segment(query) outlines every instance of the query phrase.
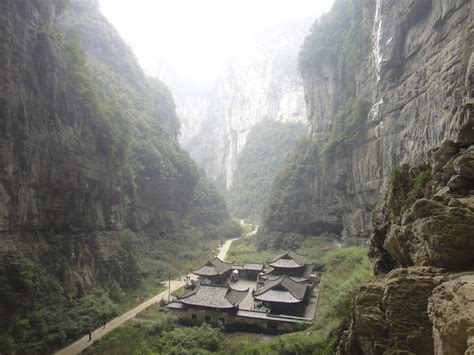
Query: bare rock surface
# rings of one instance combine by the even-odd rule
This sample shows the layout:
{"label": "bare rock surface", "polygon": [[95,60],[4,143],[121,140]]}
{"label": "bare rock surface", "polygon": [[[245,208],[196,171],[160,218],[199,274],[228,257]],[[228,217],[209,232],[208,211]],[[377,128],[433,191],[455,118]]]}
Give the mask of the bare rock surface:
{"label": "bare rock surface", "polygon": [[405,214],[402,226],[395,225],[391,227],[389,235],[383,246],[393,258],[399,261],[402,266],[416,265],[421,266],[433,266],[455,270],[466,268],[473,265],[474,257],[474,212],[462,204],[455,207],[450,207],[432,200],[422,199],[415,202],[410,211]]}
{"label": "bare rock surface", "polygon": [[[408,171],[417,172],[417,169],[404,168],[390,187],[385,199],[380,202],[374,213],[373,223],[374,231],[371,238],[369,256],[374,259],[375,272],[378,277],[377,282],[360,286],[354,293],[351,325],[342,338],[338,350],[339,354],[471,354],[473,350],[474,312],[474,193],[464,184],[454,187],[450,184],[459,172],[466,172],[462,177],[470,183],[469,172],[472,147],[462,148],[452,142],[446,142],[431,153],[429,160],[431,167],[429,178],[420,184],[419,173],[410,175]],[[419,186],[418,197],[412,203],[409,197],[413,195],[413,186]],[[410,186],[412,194],[405,190]]]}
{"label": "bare rock surface", "polygon": [[[333,147],[326,155],[326,164],[321,164],[314,158],[314,172],[307,172],[306,194],[311,197],[294,212],[296,221],[314,226],[313,230],[342,230],[345,237],[368,237],[372,231],[372,211],[383,194],[393,166],[405,164],[417,165],[426,160],[430,151],[450,139],[466,147],[474,143],[472,109],[462,106],[463,99],[472,89],[473,65],[468,65],[472,38],[472,1],[465,0],[415,1],[396,1],[376,0],[364,2],[361,17],[356,23],[363,23],[360,35],[369,38],[359,45],[364,56],[355,70],[354,83],[348,82],[340,68],[347,64],[326,48],[309,48],[308,53],[315,53],[302,68],[309,123],[314,142],[322,150]],[[344,93],[349,85],[355,85],[357,95],[369,103],[368,115],[356,138],[336,132],[341,125],[341,114],[344,118],[348,114],[340,109],[348,103]],[[466,156],[462,172],[453,161],[448,175],[453,169],[460,178],[454,178],[450,185],[454,189],[464,189],[470,184],[465,178],[472,176],[472,158]],[[440,148],[437,159],[441,169],[447,162],[442,157],[452,157],[460,148],[452,142]],[[305,218],[306,211],[311,211],[314,220]],[[332,220],[330,224],[325,223],[326,219]]]}
{"label": "bare rock surface", "polygon": [[397,269],[388,274],[385,278],[373,283],[360,286],[355,292],[353,298],[352,324],[350,329],[344,334],[338,349],[338,354],[433,354],[433,346],[431,324],[426,311],[428,300],[436,286],[445,280],[445,275],[442,269],[419,267],[411,267],[406,269]]}
{"label": "bare rock surface", "polygon": [[446,354],[459,355],[470,355],[474,353],[474,273],[468,273],[445,282],[435,288],[429,302],[428,312],[430,320],[433,324],[434,353],[438,355]]}

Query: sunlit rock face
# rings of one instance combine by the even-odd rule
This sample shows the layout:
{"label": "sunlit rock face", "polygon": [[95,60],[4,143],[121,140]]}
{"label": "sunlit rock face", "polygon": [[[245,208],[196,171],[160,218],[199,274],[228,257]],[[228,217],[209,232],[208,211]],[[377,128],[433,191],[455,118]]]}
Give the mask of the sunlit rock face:
{"label": "sunlit rock face", "polygon": [[[389,186],[386,196],[374,212],[374,231],[370,240],[369,256],[374,260],[375,273],[378,277],[376,282],[360,286],[354,293],[351,325],[342,338],[338,354],[414,353],[419,354],[470,354],[473,348],[474,326],[474,242],[472,237],[474,222],[474,197],[472,168],[474,145],[464,147],[451,141],[447,141],[430,153],[428,161],[431,168],[425,165],[423,169],[405,166]],[[420,187],[412,200],[405,199],[407,189],[402,186],[409,186],[408,199],[418,181]],[[423,174],[426,178],[421,185],[420,178]],[[398,208],[400,201],[405,201],[402,208]]]}
{"label": "sunlit rock face", "polygon": [[321,51],[313,55],[314,67],[303,67],[303,77],[309,122],[315,143],[321,148],[330,141],[337,123],[337,111],[344,103],[344,90],[350,84],[355,85],[355,97],[364,97],[370,105],[369,113],[356,141],[346,144],[338,144],[329,152],[326,166],[317,168],[312,191],[307,192],[313,196],[312,206],[307,207],[316,211],[324,210],[326,206],[337,206],[338,224],[346,236],[357,237],[368,237],[372,231],[371,222],[372,210],[380,197],[389,174],[395,165],[406,163],[419,163],[425,158],[428,151],[448,138],[467,145],[473,142],[472,119],[461,106],[462,98],[470,89],[467,85],[472,75],[472,65],[468,66],[472,40],[472,2],[467,0],[451,1],[374,1],[365,2],[360,20],[367,32],[367,39],[362,44],[363,57],[355,72],[353,84],[344,80],[343,64],[329,51]]}
{"label": "sunlit rock face", "polygon": [[210,178],[220,183],[222,187],[231,188],[238,156],[245,144],[249,132],[258,122],[267,119],[285,122],[306,122],[306,113],[302,80],[297,68],[297,59],[300,46],[311,24],[310,20],[295,22],[263,30],[243,45],[238,54],[225,66],[213,88],[206,93],[187,93],[174,89],[181,126],[180,142],[184,145]]}

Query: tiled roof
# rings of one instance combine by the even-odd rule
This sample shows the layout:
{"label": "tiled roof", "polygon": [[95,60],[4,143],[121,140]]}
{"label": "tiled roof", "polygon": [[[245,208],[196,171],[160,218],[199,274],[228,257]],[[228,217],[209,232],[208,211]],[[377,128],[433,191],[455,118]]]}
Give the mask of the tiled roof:
{"label": "tiled roof", "polygon": [[255,299],[263,301],[267,301],[289,303],[295,303],[300,302],[303,300],[309,285],[304,282],[297,282],[293,280],[287,276],[281,276],[280,278],[273,280],[269,280],[262,286],[255,291],[254,296]]}
{"label": "tiled roof", "polygon": [[241,303],[248,293],[248,289],[242,291],[236,290],[224,285],[200,285],[192,292],[178,299],[184,304],[190,305],[224,309],[237,307]]}
{"label": "tiled roof", "polygon": [[216,257],[208,262],[203,266],[201,268],[191,271],[195,274],[201,276],[215,276],[223,274],[231,269],[231,263],[228,263]]}
{"label": "tiled roof", "polygon": [[269,290],[263,294],[259,296],[256,296],[255,299],[260,301],[267,302],[292,303],[300,303],[302,300],[295,297],[289,292],[287,291],[271,290]]}
{"label": "tiled roof", "polygon": [[243,267],[244,270],[263,271],[264,267],[263,264],[246,263]]}
{"label": "tiled roof", "polygon": [[[293,275],[288,275],[286,276],[297,282],[308,281],[314,265],[312,264],[305,264],[305,267],[303,271],[302,269],[302,273],[297,276]],[[282,273],[277,269],[273,268],[268,272],[267,272],[260,277],[265,280],[274,280],[279,279],[282,275]]]}
{"label": "tiled roof", "polygon": [[[271,274],[266,274],[262,276],[262,279],[267,280],[273,281],[278,279],[282,277],[282,275],[274,275],[270,273]],[[299,282],[308,281],[308,278],[304,277],[294,276],[286,276],[296,282]]]}
{"label": "tiled roof", "polygon": [[298,268],[304,266],[306,259],[306,257],[295,252],[291,250],[288,250],[288,251],[282,254],[273,260],[268,263],[269,265],[273,267],[288,268]]}

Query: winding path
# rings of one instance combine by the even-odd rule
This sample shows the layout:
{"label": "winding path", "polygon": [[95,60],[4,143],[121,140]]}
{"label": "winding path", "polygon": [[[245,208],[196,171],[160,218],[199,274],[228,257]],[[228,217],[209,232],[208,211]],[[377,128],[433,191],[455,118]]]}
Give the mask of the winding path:
{"label": "winding path", "polygon": [[[108,333],[121,325],[128,320],[135,317],[139,313],[147,308],[163,299],[167,301],[169,291],[168,289],[153,297],[127,312],[108,322],[105,327],[101,327],[95,330],[92,334],[92,340],[89,342],[89,336],[87,335],[63,349],[57,352],[56,355],[74,355],[79,353],[88,347],[95,341],[101,338]],[[219,249],[218,256],[220,259],[225,260],[228,251],[233,241],[237,240],[239,238],[227,240]],[[175,280],[171,280],[171,292],[173,292],[185,285],[184,276]],[[194,280],[197,278],[195,274],[188,274]],[[167,286],[168,282],[166,281],[162,283]]]}
{"label": "winding path", "polygon": [[218,248],[219,252],[217,256],[220,259],[225,261],[228,251],[232,243],[233,242],[239,238],[234,238],[236,239],[230,239],[225,242],[222,246]]}

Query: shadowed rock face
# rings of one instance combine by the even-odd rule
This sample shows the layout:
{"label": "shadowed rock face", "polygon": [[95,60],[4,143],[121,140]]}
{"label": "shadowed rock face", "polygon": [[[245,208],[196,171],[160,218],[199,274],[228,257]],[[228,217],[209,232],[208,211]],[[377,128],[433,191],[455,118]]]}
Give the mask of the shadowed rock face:
{"label": "shadowed rock face", "polygon": [[[362,23],[360,32],[366,32],[360,46],[362,54],[351,80],[347,78],[351,59],[342,60],[345,47],[337,53],[337,42],[329,49],[311,46],[314,36],[306,40],[303,51],[309,57],[302,66],[303,78],[308,115],[314,141],[320,150],[326,149],[328,142],[335,141],[324,165],[314,161],[315,170],[306,173],[305,179],[312,182],[306,186],[307,203],[292,214],[314,211],[314,224],[319,224],[324,229],[323,221],[337,219],[330,224],[332,229],[344,230],[343,234],[349,237],[369,237],[372,230],[372,211],[382,196],[390,172],[395,165],[406,163],[417,165],[426,158],[427,153],[449,138],[466,146],[474,143],[472,115],[461,107],[462,98],[470,89],[468,78],[472,78],[472,66],[468,65],[472,38],[472,2],[467,0],[451,1],[393,1],[375,0],[356,4],[361,10],[357,22]],[[341,126],[339,115],[348,99],[344,93],[351,84],[355,88],[352,97],[363,97],[370,105],[369,113],[356,138],[351,140],[343,134],[335,135],[335,130]],[[350,7],[349,2],[339,1],[333,12]],[[316,24],[314,32],[325,30]],[[302,216],[302,223],[311,224]]]}
{"label": "shadowed rock face", "polygon": [[[103,282],[95,269],[112,254],[119,260],[121,248],[118,232],[126,227],[150,238],[165,238],[180,228],[216,226],[229,219],[223,202],[205,180],[185,151],[180,148],[175,140],[179,126],[173,100],[167,88],[160,82],[148,80],[131,52],[115,30],[100,13],[97,1],[71,0],[67,2],[58,0],[30,1],[6,0],[0,4],[0,122],[0,230],[1,234],[0,255],[7,250],[21,250],[38,259],[46,248],[43,235],[60,234],[72,239],[71,244],[80,244],[70,252],[72,268],[79,273],[88,269],[87,285],[95,285]],[[114,100],[114,109],[101,118],[91,101],[92,92],[82,93],[68,63],[68,43],[67,33],[71,28],[78,34],[86,51],[86,65],[96,86],[111,90],[104,95]],[[123,136],[116,134],[116,130],[125,130],[113,124],[125,116],[128,122]],[[116,241],[107,243],[107,237]]]}

